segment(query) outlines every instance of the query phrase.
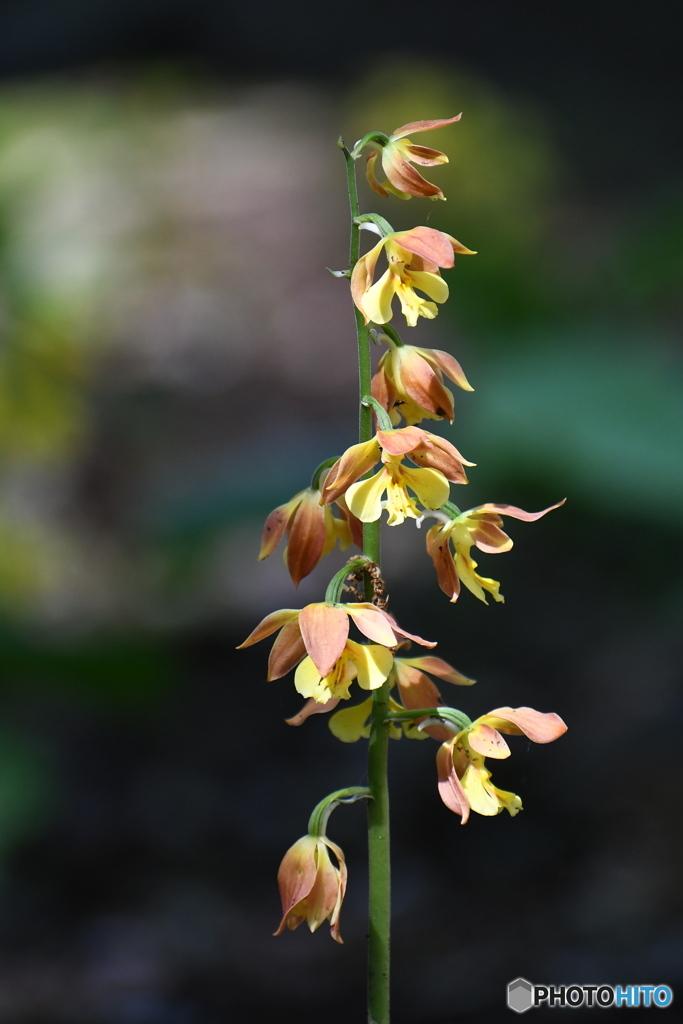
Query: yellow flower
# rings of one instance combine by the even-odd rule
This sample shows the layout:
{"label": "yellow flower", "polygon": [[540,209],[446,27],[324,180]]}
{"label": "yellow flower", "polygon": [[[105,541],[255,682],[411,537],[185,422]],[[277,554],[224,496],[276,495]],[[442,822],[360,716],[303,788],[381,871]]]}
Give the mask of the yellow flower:
{"label": "yellow flower", "polygon": [[[339,917],[347,881],[347,871],[343,851],[326,837],[307,835],[298,840],[286,853],[278,872],[278,882],[282,903],[283,916],[275,935],[280,935],[286,926],[292,931],[306,920],[312,933],[328,918],[331,926],[331,935],[338,943],[342,942],[339,930]],[[339,867],[333,865],[328,850],[333,852]]]}
{"label": "yellow flower", "polygon": [[309,488],[300,492],[289,501],[271,512],[264,525],[259,560],[263,560],[275,550],[286,532],[288,543],[284,553],[285,563],[295,586],[312,571],[321,559],[333,549],[338,539],[342,550],[358,539],[358,531],[352,530],[348,510],[342,509],[343,518],[335,518],[329,506],[320,506],[320,488]]}
{"label": "yellow flower", "polygon": [[[454,266],[455,254],[474,254],[453,237],[436,229],[420,226],[410,230],[387,235],[355,264],[351,278],[351,289],[354,302],[365,318],[365,322],[386,323],[392,318],[392,303],[394,296],[398,296],[403,314],[410,326],[415,326],[419,317],[433,319],[438,313],[436,303],[446,302],[449,293],[448,284],[440,277],[439,268],[450,268]],[[385,248],[389,268],[375,284],[374,274],[378,257]],[[428,301],[417,295],[415,289],[425,293],[432,301]]]}
{"label": "yellow flower", "polygon": [[[350,512],[362,522],[373,522],[381,517],[383,492],[387,492],[386,506],[389,525],[401,524],[406,516],[418,519],[422,514],[417,507],[416,498],[428,509],[437,509],[447,501],[450,491],[448,481],[455,483],[467,483],[464,465],[472,465],[445,439],[414,426],[410,426],[396,430],[377,431],[375,438],[350,447],[331,469],[323,487],[321,500],[326,503],[334,502],[343,493]],[[381,470],[370,479],[358,480],[375,465],[378,459],[383,463]],[[420,468],[414,469],[403,464],[405,454]],[[408,488],[414,492],[416,499],[409,495]]]}
{"label": "yellow flower", "polygon": [[468,391],[473,390],[457,360],[448,352],[405,345],[398,345],[387,335],[383,333],[382,338],[390,348],[382,355],[372,382],[372,394],[389,414],[393,424],[397,427],[402,416],[408,425],[413,425],[424,419],[438,420],[445,418],[452,422],[454,417],[453,394],[443,383],[443,374],[461,388]]}
{"label": "yellow flower", "polygon": [[[393,661],[391,650],[407,638],[428,647],[436,645],[400,628],[391,615],[370,603],[356,603],[338,604],[323,602],[306,605],[302,610],[284,609],[269,614],[239,647],[247,647],[280,630],[271,650],[268,666],[268,680],[279,679],[301,661],[295,680],[297,690],[319,704],[327,704],[333,699],[349,699],[348,684],[356,677],[363,688],[372,689],[380,686],[387,677]],[[363,645],[348,640],[350,617],[361,632],[375,644]]]}
{"label": "yellow flower", "polygon": [[515,709],[503,707],[481,717],[441,746],[437,754],[438,788],[445,805],[461,816],[463,825],[468,821],[470,810],[485,816],[496,815],[505,809],[513,817],[523,808],[521,799],[513,793],[498,789],[490,782],[491,774],[485,767],[485,757],[507,758],[511,752],[501,733],[524,735],[537,744],[552,742],[567,731],[567,727],[561,718],[553,713],[541,713],[525,707]]}
{"label": "yellow flower", "polygon": [[496,602],[504,602],[504,598],[499,592],[500,582],[483,577],[476,572],[477,563],[470,554],[473,544],[485,552],[494,554],[510,550],[514,543],[501,528],[503,521],[499,516],[506,515],[528,522],[534,521],[564,504],[563,500],[539,512],[531,513],[510,505],[488,503],[462,513],[456,517],[433,527],[427,533],[427,550],[434,563],[440,588],[455,602],[460,594],[460,581],[478,598],[487,604],[486,592],[490,593]]}
{"label": "yellow flower", "polygon": [[375,165],[378,155],[377,150],[370,154],[367,165],[367,180],[374,191],[383,196],[387,196],[389,192],[401,199],[408,199],[412,196],[434,199],[445,199],[442,190],[430,183],[419,174],[410,163],[416,163],[423,166],[433,166],[448,163],[448,157],[440,151],[413,144],[407,136],[412,133],[421,132],[442,127],[459,121],[462,115],[458,114],[454,117],[446,119],[412,122],[395,130],[381,150],[381,164],[388,180],[380,183],[375,176]]}

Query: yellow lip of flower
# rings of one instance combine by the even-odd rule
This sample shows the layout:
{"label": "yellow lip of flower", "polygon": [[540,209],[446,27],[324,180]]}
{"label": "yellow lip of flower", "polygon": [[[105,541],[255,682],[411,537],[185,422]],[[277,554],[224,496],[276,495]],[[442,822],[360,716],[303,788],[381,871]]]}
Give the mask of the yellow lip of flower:
{"label": "yellow lip of flower", "polygon": [[[384,506],[388,513],[388,525],[399,525],[408,517],[419,519],[422,515],[416,504],[417,499],[428,509],[438,509],[449,499],[450,487],[444,475],[437,470],[426,468],[413,468],[403,465],[402,456],[388,456],[381,470],[371,478],[351,485],[346,492],[346,499],[349,509],[362,522],[374,522],[380,518],[383,506],[382,498],[386,491],[387,497]],[[408,492],[409,487],[417,497],[411,497]]]}
{"label": "yellow lip of flower", "polygon": [[341,520],[334,517],[330,508],[320,506],[320,489],[307,488],[296,495],[288,502],[273,510],[266,519],[258,561],[271,555],[286,533],[289,540],[284,553],[285,563],[295,587],[311,572],[322,558],[332,550],[338,538],[342,551],[352,543],[351,529],[346,513]]}
{"label": "yellow lip of flower", "polygon": [[495,815],[506,809],[514,817],[522,807],[521,799],[512,793],[498,789],[490,782],[491,774],[485,766],[485,756],[501,759],[510,756],[510,750],[501,733],[527,736],[533,743],[550,743],[568,731],[565,722],[555,713],[542,713],[526,707],[514,708],[503,707],[482,716],[441,746],[437,754],[438,787],[442,799],[448,808],[461,815],[462,825],[468,821],[470,809],[485,816]]}
{"label": "yellow lip of flower", "polygon": [[298,665],[295,675],[295,688],[303,696],[313,700],[320,704],[326,704],[336,698],[344,700],[350,697],[349,687],[355,678],[362,689],[373,690],[381,686],[389,675],[393,662],[392,652],[385,647],[373,644],[366,645],[347,640],[344,649],[327,676],[323,677],[310,656],[305,657]]}
{"label": "yellow lip of flower", "polygon": [[[448,286],[439,275],[439,268],[453,268],[456,254],[476,254],[450,235],[424,226],[419,226],[410,230],[387,235],[355,264],[351,278],[351,290],[354,303],[363,314],[366,322],[387,323],[392,317],[392,302],[395,294],[399,297],[402,310],[410,327],[415,326],[419,317],[434,318],[438,311],[435,303],[444,303],[448,297]],[[379,254],[386,248],[388,268],[380,280],[374,283],[374,274]],[[424,292],[435,301],[430,302],[416,295],[415,288]]]}
{"label": "yellow lip of flower", "polygon": [[[327,503],[338,500],[342,494],[351,514],[363,522],[375,521],[381,514],[383,492],[388,491],[388,506],[391,524],[401,522],[406,516],[420,518],[414,499],[407,494],[407,487],[411,488],[426,507],[436,509],[448,499],[449,488],[446,482],[467,483],[464,465],[472,466],[448,440],[413,426],[389,431],[377,431],[375,439],[350,447],[331,469],[322,491],[321,501]],[[381,459],[384,467],[372,478],[354,483]],[[401,464],[405,454],[420,467],[416,470]]]}
{"label": "yellow lip of flower", "polygon": [[505,598],[499,593],[500,582],[480,576],[476,571],[478,563],[470,556],[471,548],[475,545],[484,552],[494,554],[510,550],[514,544],[511,539],[501,528],[503,521],[500,516],[505,515],[527,522],[535,521],[565,503],[566,498],[540,512],[530,513],[511,505],[488,503],[464,512],[445,523],[439,523],[427,532],[427,550],[434,563],[440,588],[454,602],[458,599],[461,581],[478,598],[487,604],[486,593],[491,594],[496,602],[503,603]]}
{"label": "yellow lip of flower", "polygon": [[453,395],[443,382],[444,375],[463,390],[473,391],[458,361],[450,353],[407,345],[397,346],[389,336],[383,333],[381,337],[389,347],[380,360],[372,382],[372,394],[389,414],[393,424],[397,427],[402,415],[408,425],[414,425],[424,419],[447,419],[452,423],[454,416]]}
{"label": "yellow lip of flower", "polygon": [[[307,835],[298,840],[286,853],[278,872],[278,882],[282,902],[283,916],[275,935],[280,935],[287,926],[292,931],[306,920],[312,933],[325,921],[329,918],[331,935],[336,942],[343,943],[339,931],[339,917],[347,882],[347,871],[343,851],[326,837]],[[329,856],[329,849],[337,859],[338,867],[333,865]]]}
{"label": "yellow lip of flower", "polygon": [[[368,442],[352,446],[331,469],[320,499],[327,502],[335,500],[345,490],[345,502],[352,514],[362,522],[373,522],[380,518],[383,505],[383,494],[387,493],[386,505],[389,525],[401,524],[408,516],[419,520],[422,514],[415,503],[418,499],[427,509],[437,509],[447,501],[450,491],[448,482],[467,483],[464,465],[472,465],[445,439],[414,426],[410,426],[396,430],[377,432],[375,438]],[[380,456],[383,466],[379,472],[367,480],[357,481]],[[404,465],[402,460],[405,455],[418,465],[417,469]],[[407,489],[412,490],[417,497],[411,497]]]}
{"label": "yellow lip of flower", "polygon": [[426,121],[413,122],[396,129],[389,137],[381,152],[381,164],[388,180],[380,184],[375,175],[375,165],[378,155],[377,151],[370,154],[366,168],[367,179],[370,185],[379,195],[386,196],[390,193],[402,199],[408,199],[412,196],[434,199],[445,199],[442,190],[428,181],[419,174],[411,164],[415,163],[425,166],[435,166],[448,162],[448,156],[437,150],[413,144],[407,135],[442,127],[459,121],[462,115],[458,114],[452,118]]}
{"label": "yellow lip of flower", "polygon": [[[294,668],[305,655],[309,655],[322,681],[333,672],[347,645],[350,618],[368,639],[386,648],[395,648],[405,637],[425,646],[432,647],[436,644],[409,633],[401,628],[389,613],[370,603],[336,604],[322,602],[307,605],[302,609],[281,609],[265,617],[238,649],[250,646],[279,631],[270,653],[268,668],[268,680],[278,679]],[[332,693],[325,697],[322,689],[317,698],[320,702],[327,701]]]}

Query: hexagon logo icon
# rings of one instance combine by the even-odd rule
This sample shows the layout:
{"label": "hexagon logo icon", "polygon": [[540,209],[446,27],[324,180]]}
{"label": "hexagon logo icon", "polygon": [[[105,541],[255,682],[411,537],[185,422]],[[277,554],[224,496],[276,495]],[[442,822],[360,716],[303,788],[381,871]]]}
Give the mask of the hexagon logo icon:
{"label": "hexagon logo icon", "polygon": [[518,1013],[522,1013],[533,1007],[533,986],[529,981],[523,978],[518,978],[508,984],[507,993],[507,1004],[510,1009]]}

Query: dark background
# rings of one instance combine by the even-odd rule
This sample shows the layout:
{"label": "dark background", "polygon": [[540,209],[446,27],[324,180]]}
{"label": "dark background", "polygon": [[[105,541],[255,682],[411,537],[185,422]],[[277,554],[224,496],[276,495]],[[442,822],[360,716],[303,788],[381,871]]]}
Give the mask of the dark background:
{"label": "dark background", "polygon": [[434,324],[420,324],[409,340],[454,351],[477,390],[458,396],[452,440],[477,465],[461,507],[499,500],[538,510],[567,495],[567,506],[536,524],[511,523],[514,551],[479,567],[501,581],[507,603],[486,608],[466,592],[455,607],[440,593],[414,527],[383,531],[391,607],[405,627],[439,641],[438,653],[480,682],[447,698],[474,717],[504,703],[557,711],[569,722],[568,736],[547,748],[512,739],[513,758],[495,766],[494,781],[523,795],[524,813],[458,824],[436,795],[433,742],[392,744],[395,1023],[505,1020],[504,986],[519,974],[537,983],[680,984],[683,949],[681,861],[681,416],[680,288],[683,224],[676,4],[486,2],[376,5],[24,0],[0,7],[0,680],[0,1020],[21,1024],[189,1024],[364,1019],[365,855],[362,806],[337,810],[329,833],[345,849],[351,877],[338,948],[323,928],[270,938],[279,918],[276,865],[326,791],[364,782],[365,745],[341,746],[318,716],[296,731],[282,724],[300,705],[290,680],[264,683],[267,644],[237,654],[233,649],[268,610],[317,600],[344,557],[335,552],[294,595],[278,554],[257,565],[260,525],[267,512],[306,485],[314,465],[355,441],[354,346],[348,295],[322,268],[344,266],[347,231],[343,169],[334,140],[464,110],[462,123],[419,141],[448,150],[452,163],[435,171],[449,203],[361,199],[401,228],[427,219],[480,252],[449,275],[453,297]]}

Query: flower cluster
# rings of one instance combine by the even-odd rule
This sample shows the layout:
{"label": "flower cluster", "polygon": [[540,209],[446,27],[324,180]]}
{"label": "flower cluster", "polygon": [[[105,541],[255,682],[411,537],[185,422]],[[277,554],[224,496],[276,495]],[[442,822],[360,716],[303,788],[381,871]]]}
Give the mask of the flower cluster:
{"label": "flower cluster", "polygon": [[[478,574],[472,548],[492,555],[511,550],[512,541],[502,528],[505,516],[532,523],[564,503],[560,501],[539,512],[527,512],[513,505],[486,503],[462,512],[450,502],[451,485],[468,485],[465,467],[474,467],[447,438],[417,426],[424,420],[454,422],[454,397],[446,381],[469,393],[473,390],[458,360],[449,351],[406,345],[390,324],[396,297],[409,327],[434,318],[449,295],[449,285],[440,272],[454,267],[456,256],[475,254],[450,234],[423,225],[396,232],[379,214],[358,215],[355,207],[354,232],[369,226],[381,239],[349,269],[334,275],[350,278],[351,295],[357,309],[359,347],[371,335],[386,348],[379,360],[367,395],[360,392],[362,406],[374,409],[375,429],[366,410],[359,443],[353,444],[338,458],[328,458],[314,471],[310,486],[273,510],[265,522],[259,559],[267,558],[286,537],[284,560],[295,587],[338,545],[343,551],[353,544],[362,550],[333,577],[323,601],[275,611],[266,616],[240,646],[246,648],[276,633],[269,657],[267,679],[278,680],[293,670],[295,689],[307,702],[287,723],[298,727],[313,715],[330,712],[329,727],[335,737],[346,744],[377,735],[437,741],[438,790],[444,803],[466,822],[472,812],[491,817],[504,809],[514,817],[522,807],[520,797],[493,786],[485,758],[504,759],[511,753],[503,734],[524,735],[535,743],[551,743],[567,729],[559,715],[526,708],[498,708],[472,721],[465,713],[445,704],[433,678],[465,688],[476,682],[433,653],[411,658],[405,648],[414,643],[432,649],[436,644],[404,630],[387,610],[377,548],[369,543],[385,510],[389,527],[433,517],[435,524],[426,529],[426,548],[436,570],[438,587],[455,603],[463,585],[482,601],[504,602],[498,582]],[[308,832],[285,854],[278,877],[284,914],[276,934],[307,921],[312,932],[329,919],[333,938],[340,942],[339,915],[348,877],[343,853],[325,834],[329,811],[357,788],[325,797],[310,819]],[[448,162],[445,153],[412,143],[410,135],[453,125],[462,115],[444,119],[412,122],[387,135],[372,131],[345,154],[350,169],[368,145],[367,178],[372,189],[382,197],[445,199],[442,189],[423,178],[413,165],[436,166]],[[369,695],[357,704],[337,708],[352,697],[354,684]],[[375,279],[379,257],[386,257],[386,270]],[[351,625],[361,635],[350,638]],[[344,592],[358,599],[344,601]]]}

